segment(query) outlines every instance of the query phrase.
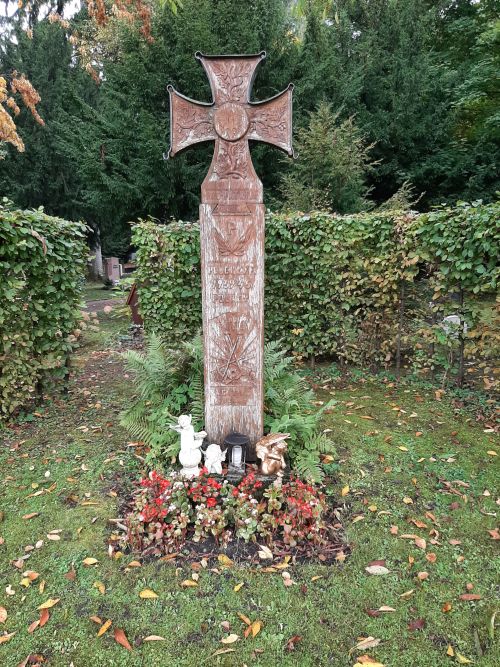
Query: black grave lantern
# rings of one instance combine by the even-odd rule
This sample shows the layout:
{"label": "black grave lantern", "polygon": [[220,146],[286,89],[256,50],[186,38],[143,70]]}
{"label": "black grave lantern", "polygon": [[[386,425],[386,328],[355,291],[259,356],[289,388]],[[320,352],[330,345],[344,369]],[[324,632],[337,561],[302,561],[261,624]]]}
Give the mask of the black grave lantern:
{"label": "black grave lantern", "polygon": [[250,437],[237,432],[231,432],[225,439],[223,444],[225,449],[227,452],[226,459],[228,463],[228,474],[244,475],[245,471],[245,464],[248,447],[250,443]]}

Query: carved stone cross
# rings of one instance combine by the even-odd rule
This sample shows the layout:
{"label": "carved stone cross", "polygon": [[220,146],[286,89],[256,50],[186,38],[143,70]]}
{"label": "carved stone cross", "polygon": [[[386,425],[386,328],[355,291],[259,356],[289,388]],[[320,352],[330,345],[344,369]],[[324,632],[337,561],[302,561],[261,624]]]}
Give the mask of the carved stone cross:
{"label": "carved stone cross", "polygon": [[[272,144],[292,155],[292,85],[276,96],[263,102],[250,102],[250,93],[257,66],[266,57],[263,52],[257,55],[225,56],[207,56],[197,52],[196,58],[201,61],[210,83],[214,103],[200,103],[184,96],[170,86],[171,142],[169,157],[198,142],[215,141],[215,149],[211,165],[203,183],[200,210],[202,291],[205,380],[205,427],[209,441],[221,444],[230,431],[237,431],[249,436],[252,446],[263,435],[264,213],[262,184],[255,172],[249,150],[248,139]],[[253,446],[247,459],[256,460]]]}

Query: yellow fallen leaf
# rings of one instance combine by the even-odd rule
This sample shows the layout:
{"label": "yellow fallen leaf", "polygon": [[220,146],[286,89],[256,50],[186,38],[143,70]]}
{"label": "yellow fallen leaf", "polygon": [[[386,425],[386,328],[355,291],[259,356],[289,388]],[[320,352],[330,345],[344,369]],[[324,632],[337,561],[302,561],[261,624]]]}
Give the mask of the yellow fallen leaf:
{"label": "yellow fallen leaf", "polygon": [[0,644],[7,642],[16,634],[16,631],[14,631],[14,632],[3,635],[0,636]]}
{"label": "yellow fallen leaf", "polygon": [[414,589],[412,589],[410,590],[405,592],[398,597],[404,598],[408,598],[409,597],[414,593]]}
{"label": "yellow fallen leaf", "polygon": [[234,592],[238,592],[244,585],[244,582],[242,582],[234,586]]}
{"label": "yellow fallen leaf", "polygon": [[450,645],[448,645],[447,649],[446,654],[451,657],[454,657],[455,653],[453,647]]}
{"label": "yellow fallen leaf", "polygon": [[154,599],[158,598],[158,596],[153,590],[149,589],[145,589],[141,591],[140,590],[139,596],[140,598],[145,599]]}
{"label": "yellow fallen leaf", "polygon": [[83,565],[87,566],[91,566],[97,564],[98,562],[98,560],[92,557],[88,557],[83,560]]}
{"label": "yellow fallen leaf", "polygon": [[367,660],[363,660],[363,663],[359,662],[355,663],[354,667],[385,667],[385,665],[379,662],[372,661],[371,659]]}
{"label": "yellow fallen leaf", "polygon": [[239,640],[240,638],[239,636],[233,633],[226,637],[222,639],[221,638],[221,643],[226,644],[231,644]]}
{"label": "yellow fallen leaf", "polygon": [[31,581],[29,578],[25,577],[26,578],[22,578],[20,584],[25,587],[29,587],[31,583]]}
{"label": "yellow fallen leaf", "polygon": [[456,659],[459,664],[470,664],[473,662],[472,661],[461,654],[457,652],[456,653]]}
{"label": "yellow fallen leaf", "polygon": [[400,450],[405,452],[409,451],[407,447],[401,446],[399,446],[398,449],[400,449]]}
{"label": "yellow fallen leaf", "polygon": [[248,617],[241,613],[239,613],[237,614],[240,619],[241,620],[246,624],[250,626],[251,625],[251,621]]}
{"label": "yellow fallen leaf", "polygon": [[105,585],[101,582],[100,581],[96,581],[95,583],[94,581],[93,587],[97,589],[103,596],[105,593],[106,589]]}
{"label": "yellow fallen leaf", "polygon": [[233,562],[227,555],[223,554],[219,554],[218,556],[218,560],[220,564],[226,567],[229,567],[233,565]]}
{"label": "yellow fallen leaf", "polygon": [[493,456],[497,456],[497,452],[493,450],[488,450],[487,453],[488,455]]}
{"label": "yellow fallen leaf", "polygon": [[142,565],[139,561],[135,560],[129,563],[127,567],[141,567]]}
{"label": "yellow fallen leaf", "polygon": [[311,582],[314,582],[318,580],[323,578],[323,575],[316,575],[311,578]]}
{"label": "yellow fallen leaf", "polygon": [[250,627],[251,629],[252,637],[256,637],[257,635],[260,631],[262,627],[262,622],[258,620],[257,620],[252,623]]}
{"label": "yellow fallen leaf", "polygon": [[343,497],[347,495],[349,493],[350,489],[349,485],[347,485],[343,487],[341,491],[341,496]]}
{"label": "yellow fallen leaf", "polygon": [[145,638],[144,637],[144,641],[163,641],[166,639],[162,637],[155,635],[151,635]]}
{"label": "yellow fallen leaf", "polygon": [[226,648],[228,649],[219,649],[215,651],[212,655],[212,657],[216,656],[230,653],[235,652],[235,649],[231,648]]}
{"label": "yellow fallen leaf", "polygon": [[185,580],[181,582],[181,586],[184,587],[194,587],[198,586],[197,582],[192,580]]}
{"label": "yellow fallen leaf", "polygon": [[48,609],[51,608],[57,604],[60,600],[60,598],[55,599],[49,598],[47,601],[38,607],[38,610]]}
{"label": "yellow fallen leaf", "polygon": [[409,497],[407,496],[403,498],[403,503],[408,504],[413,504],[413,500]]}
{"label": "yellow fallen leaf", "polygon": [[112,620],[108,619],[100,628],[97,634],[97,637],[99,637],[103,635],[109,628],[112,624]]}
{"label": "yellow fallen leaf", "polygon": [[3,606],[0,606],[0,623],[4,624],[8,616],[7,611]]}

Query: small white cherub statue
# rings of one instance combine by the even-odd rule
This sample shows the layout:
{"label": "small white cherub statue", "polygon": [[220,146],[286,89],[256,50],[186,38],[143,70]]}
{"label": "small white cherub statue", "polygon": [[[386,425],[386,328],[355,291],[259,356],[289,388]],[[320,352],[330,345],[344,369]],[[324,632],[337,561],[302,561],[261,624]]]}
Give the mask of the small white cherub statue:
{"label": "small white cherub statue", "polygon": [[179,416],[177,425],[170,425],[170,427],[180,433],[181,441],[181,447],[179,455],[179,460],[182,466],[181,475],[187,478],[191,478],[199,475],[200,471],[199,465],[202,457],[200,449],[207,432],[201,431],[196,433],[192,424],[192,415],[183,415]]}
{"label": "small white cherub statue", "polygon": [[220,446],[216,444],[210,444],[204,453],[205,461],[205,466],[207,469],[209,474],[222,474],[222,462],[226,459],[227,449],[223,453]]}

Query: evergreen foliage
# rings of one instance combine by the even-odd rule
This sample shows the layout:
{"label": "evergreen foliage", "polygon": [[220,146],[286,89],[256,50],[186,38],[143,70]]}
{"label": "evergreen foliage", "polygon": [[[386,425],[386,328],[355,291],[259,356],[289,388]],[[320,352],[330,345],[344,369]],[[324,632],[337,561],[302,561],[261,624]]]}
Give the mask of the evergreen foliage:
{"label": "evergreen foliage", "polygon": [[[91,52],[99,72],[99,86],[78,66],[87,64],[80,48],[69,42],[59,22],[50,25],[37,2],[29,13],[30,40],[18,15],[3,19],[0,41],[0,73],[8,77],[14,69],[25,72],[41,95],[40,113],[47,125],[40,128],[24,110],[15,121],[28,151],[20,156],[12,146],[4,147],[0,168],[1,190],[22,207],[45,205],[47,212],[71,219],[83,218],[100,231],[105,254],[124,254],[131,243],[128,221],[151,214],[161,222],[196,216],[200,190],[213,150],[211,146],[197,146],[172,162],[161,159],[168,146],[169,123],[167,85],[170,81],[185,94],[204,101],[211,99],[207,78],[193,57],[195,50],[216,54],[267,51],[268,57],[255,80],[254,99],[266,99],[294,81],[294,124],[300,154],[296,163],[284,162],[274,147],[252,146],[252,157],[264,184],[267,203],[278,209],[284,202],[301,202],[305,209],[324,202],[317,192],[307,193],[312,165],[319,167],[321,186],[327,187],[326,203],[339,212],[352,212],[381,205],[411,182],[421,211],[437,203],[494,199],[500,187],[498,120],[498,35],[497,4],[492,0],[458,0],[436,4],[427,0],[316,0],[294,3],[283,0],[255,0],[244,4],[237,0],[184,0],[173,14],[171,2],[152,3],[151,42],[132,24],[119,24],[95,31]],[[323,161],[312,149],[321,140],[319,129],[309,151],[302,146],[313,114],[329,105],[336,117],[335,130],[342,139],[337,158],[326,129]],[[344,174],[349,186],[339,195],[321,173],[344,165],[347,152],[360,156],[360,136],[370,145],[370,166],[355,159]],[[84,9],[71,19],[71,30],[83,33],[88,16]],[[51,3],[55,12],[65,13],[64,1]],[[282,174],[288,187],[282,188]]]}

